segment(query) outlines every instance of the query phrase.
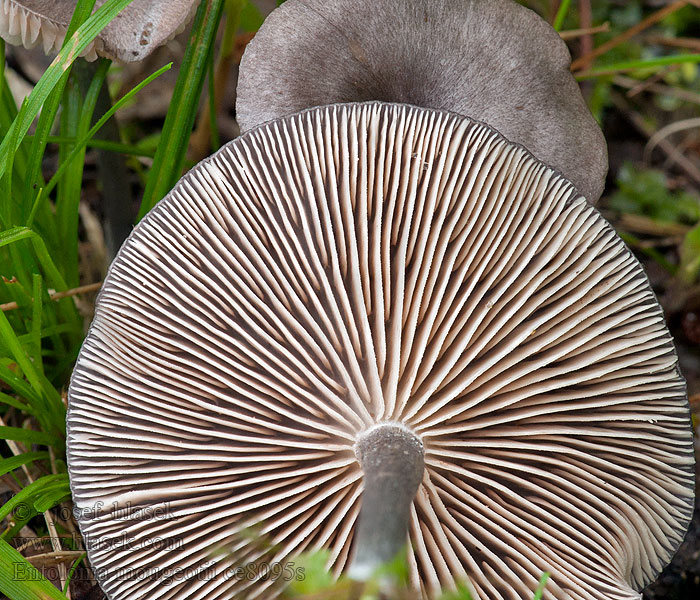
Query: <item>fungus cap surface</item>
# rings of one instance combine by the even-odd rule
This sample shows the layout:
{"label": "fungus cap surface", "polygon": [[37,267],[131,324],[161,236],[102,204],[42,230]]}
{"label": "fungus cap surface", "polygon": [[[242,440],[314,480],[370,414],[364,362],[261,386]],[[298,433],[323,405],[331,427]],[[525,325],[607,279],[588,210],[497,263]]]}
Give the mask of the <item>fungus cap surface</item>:
{"label": "fungus cap surface", "polygon": [[452,113],[371,102],[314,109],[262,126],[234,141],[197,167],[138,225],[110,269],[69,389],[68,456],[74,502],[93,566],[110,600],[274,597],[276,578],[235,577],[237,566],[282,564],[299,552],[327,547],[335,574],[348,566],[362,491],[362,470],[355,452],[356,441],[376,425],[398,424],[419,438],[426,469],[410,511],[409,569],[412,585],[429,598],[469,576],[476,599],[530,598],[543,570],[551,573],[548,598],[631,599],[658,574],[682,540],[693,505],[693,450],[685,388],[662,314],[639,263],[610,227],[569,182],[488,127]]}
{"label": "fungus cap surface", "polygon": [[568,48],[551,26],[530,10],[510,0],[332,0],[288,0],[269,15],[247,48],[241,63],[237,96],[237,118],[243,132],[259,124],[312,107],[341,102],[368,101],[396,102],[449,111],[487,123],[515,143],[522,144],[540,160],[564,174],[590,202],[596,202],[603,191],[608,166],[606,142],[569,69],[571,60]]}

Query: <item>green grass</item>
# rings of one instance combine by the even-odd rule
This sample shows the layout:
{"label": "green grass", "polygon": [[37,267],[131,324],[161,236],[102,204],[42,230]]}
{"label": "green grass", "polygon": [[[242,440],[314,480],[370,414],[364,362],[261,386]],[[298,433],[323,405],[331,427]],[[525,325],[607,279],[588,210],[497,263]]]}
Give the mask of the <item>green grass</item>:
{"label": "green grass", "polygon": [[[52,301],[50,293],[69,291],[79,285],[79,207],[87,148],[96,147],[135,156],[156,156],[146,175],[149,202],[153,204],[169,190],[186,164],[187,140],[195,118],[223,7],[223,0],[204,2],[198,13],[178,84],[183,93],[173,98],[157,152],[144,151],[137,145],[93,139],[119,108],[136,98],[155,79],[173,66],[168,62],[131,89],[101,115],[95,112],[111,63],[103,58],[93,68],[77,57],[106,24],[131,0],[110,0],[91,15],[94,0],[80,0],[71,24],[72,35],[67,36],[63,47],[20,108],[16,106],[4,73],[5,42],[0,42],[0,242],[0,304],[13,306],[0,312],[0,435],[4,439],[0,471],[16,492],[0,509],[0,518],[7,525],[0,537],[0,592],[12,599],[65,598],[65,594],[40,574],[11,544],[13,537],[30,521],[38,535],[67,534],[52,510],[71,500],[65,461],[65,389],[87,325],[72,296]],[[46,154],[58,155],[58,166],[47,182],[42,178],[42,165]],[[60,583],[65,591],[71,570],[66,568],[66,579]]]}
{"label": "green grass", "polygon": [[[328,552],[310,552],[295,558],[291,572],[304,575],[292,579],[285,591],[284,598],[291,600],[388,600],[389,595],[394,600],[422,600],[410,588],[408,582],[408,567],[405,561],[399,557],[387,565],[379,569],[375,575],[366,583],[353,582],[343,575],[335,582],[325,568],[328,560]],[[459,582],[454,590],[444,592],[438,600],[472,600],[473,597],[466,582]],[[542,600],[550,574],[545,572],[541,577],[533,593],[532,600]]]}
{"label": "green grass", "polygon": [[[87,325],[74,288],[92,282],[81,279],[79,210],[87,159],[95,150],[118,153],[142,179],[140,218],[173,187],[187,166],[188,143],[201,106],[209,107],[205,117],[213,150],[219,146],[214,105],[218,67],[231,54],[236,31],[254,31],[261,23],[260,14],[248,0],[205,0],[198,9],[163,127],[153,137],[127,141],[135,136],[122,127],[119,140],[96,138],[118,109],[146,94],[150,84],[173,66],[164,63],[106,108],[100,106],[113,65],[105,58],[88,67],[78,55],[130,0],[109,0],[93,13],[94,0],[79,0],[63,47],[21,106],[16,105],[5,76],[5,45],[0,41],[0,303],[0,445],[0,476],[14,495],[0,507],[0,518],[5,525],[0,536],[0,592],[12,600],[65,599],[64,591],[85,555],[75,556],[65,564],[63,579],[55,584],[44,578],[11,543],[25,524],[40,536],[74,535],[74,524],[57,518],[58,509],[71,507],[65,456],[66,386]],[[609,23],[608,30],[595,36],[595,47],[608,42],[610,50],[593,58],[575,72],[578,79],[587,81],[590,107],[600,119],[614,106],[621,72],[640,84],[654,73],[655,83],[670,92],[656,92],[655,100],[678,109],[673,90],[700,95],[699,56],[635,37],[618,42],[625,31],[645,18],[640,2],[630,2],[623,8],[609,1],[594,2],[593,24]],[[661,265],[677,285],[688,289],[700,282],[700,202],[696,193],[685,190],[668,191],[672,183],[663,171],[631,165],[620,171],[615,193],[608,195],[606,209],[613,214],[633,215],[658,228],[679,231],[674,253],[651,247],[633,231],[622,231],[629,243]],[[355,593],[347,581],[334,582],[319,559],[305,556],[309,577],[289,590],[290,597],[336,598],[332,593]],[[562,32],[581,27],[576,3],[562,1],[553,15],[550,2],[524,2],[538,9]],[[700,17],[683,9],[667,16],[654,26],[659,35],[680,38],[693,23],[700,28]],[[467,600],[467,586],[446,594],[444,600]],[[361,592],[366,600],[380,597],[374,583]],[[642,115],[653,131],[658,111]],[[53,171],[44,173],[47,156],[56,161]],[[544,578],[534,599],[546,598]],[[683,109],[696,115],[700,110],[690,102]],[[215,53],[215,41],[221,28],[223,42]],[[227,27],[222,26],[222,15],[229,15]]]}

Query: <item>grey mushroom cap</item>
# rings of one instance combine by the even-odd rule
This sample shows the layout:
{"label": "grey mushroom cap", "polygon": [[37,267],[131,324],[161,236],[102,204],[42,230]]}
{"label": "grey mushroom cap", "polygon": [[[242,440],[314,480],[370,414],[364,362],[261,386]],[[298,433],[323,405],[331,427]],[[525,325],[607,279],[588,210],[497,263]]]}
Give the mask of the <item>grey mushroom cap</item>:
{"label": "grey mushroom cap", "polygon": [[[95,60],[98,55],[127,62],[142,60],[156,48],[169,40],[185,26],[197,4],[196,0],[134,0],[112,21],[105,28],[82,54],[89,60]],[[77,0],[0,0],[0,36],[9,43],[30,48],[40,44],[46,53],[58,51],[61,47],[72,15],[77,4]],[[96,0],[95,9],[99,8],[107,0]]]}
{"label": "grey mushroom cap", "polygon": [[601,131],[587,107],[569,69],[571,57],[566,46],[557,33],[535,13],[509,0],[386,0],[289,0],[271,13],[245,51],[240,68],[236,113],[242,131],[307,108],[341,102],[379,100],[447,110],[487,123],[515,143],[522,144],[541,161],[564,174],[590,202],[596,202],[603,191],[607,169],[607,147]]}
{"label": "grey mushroom cap", "polygon": [[684,536],[694,505],[693,445],[685,387],[663,315],[639,263],[598,212],[560,175],[487,126],[450,113],[395,104],[369,103],[316,108],[253,129],[193,169],[133,231],[110,269],[69,389],[68,461],[76,512],[92,566],[111,600],[274,598],[279,580],[271,570],[305,551],[328,548],[330,569],[362,577],[377,558],[395,550],[378,546],[362,502],[365,491],[385,509],[387,493],[409,498],[390,525],[405,538],[411,585],[427,599],[467,579],[476,599],[531,598],[543,571],[549,571],[548,599],[633,600],[667,563]]}

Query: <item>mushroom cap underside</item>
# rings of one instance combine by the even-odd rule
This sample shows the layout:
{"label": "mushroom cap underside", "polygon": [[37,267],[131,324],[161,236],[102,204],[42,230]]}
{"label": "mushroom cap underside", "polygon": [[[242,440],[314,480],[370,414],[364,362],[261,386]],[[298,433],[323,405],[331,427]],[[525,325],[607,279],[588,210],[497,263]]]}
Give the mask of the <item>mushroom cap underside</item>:
{"label": "mushroom cap underside", "polygon": [[[118,16],[109,23],[83,53],[86,59],[95,60],[98,55],[127,62],[141,60],[183,29],[196,7],[196,0],[134,0]],[[61,48],[71,17],[77,4],[76,0],[0,0],[0,37],[13,44],[31,48],[40,44],[45,53],[57,52]],[[96,0],[95,9],[99,8],[107,0]]]}
{"label": "mushroom cap underside", "polygon": [[393,104],[369,103],[324,107],[272,122],[242,136],[193,169],[133,232],[110,269],[69,389],[68,456],[74,502],[93,568],[110,599],[272,598],[283,581],[270,575],[270,565],[282,565],[300,552],[327,547],[330,567],[338,575],[349,562],[362,489],[362,472],[353,448],[359,435],[379,423],[399,423],[418,436],[424,447],[425,474],[410,511],[410,583],[428,599],[468,578],[476,599],[531,598],[542,572],[550,571],[549,598],[630,599],[661,570],[682,540],[693,506],[693,448],[685,390],[669,333],[641,266],[601,216],[565,179],[487,126],[449,113]]}

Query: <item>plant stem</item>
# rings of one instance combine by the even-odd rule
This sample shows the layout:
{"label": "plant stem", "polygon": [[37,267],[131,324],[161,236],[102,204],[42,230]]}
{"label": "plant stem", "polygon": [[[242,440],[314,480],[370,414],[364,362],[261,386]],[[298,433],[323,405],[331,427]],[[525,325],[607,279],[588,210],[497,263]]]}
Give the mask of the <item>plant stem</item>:
{"label": "plant stem", "polygon": [[570,0],[562,0],[556,15],[553,23],[553,27],[556,31],[560,31],[569,8],[570,4]]}
{"label": "plant stem", "polygon": [[196,13],[189,42],[182,63],[163,128],[161,139],[146,184],[138,216],[139,220],[164,197],[181,177],[186,157],[186,153],[207,71],[207,65],[210,58],[223,8],[224,0],[203,0]]}
{"label": "plant stem", "polygon": [[237,61],[236,52],[236,35],[239,25],[241,12],[245,4],[244,0],[226,0],[225,5],[226,20],[221,44],[219,48],[216,64],[210,71],[209,78],[209,85],[208,102],[204,104],[197,126],[190,140],[189,155],[193,160],[198,161],[205,157],[211,151],[217,150],[220,144],[216,139],[216,114],[221,106],[227,83]]}
{"label": "plant stem", "polygon": [[[115,257],[119,248],[130,232],[136,215],[129,179],[129,173],[124,156],[98,148],[97,153],[97,163],[99,179],[102,189],[102,206],[104,222],[105,242],[108,254],[107,259],[109,263]],[[74,63],[74,69],[80,65],[82,71],[79,80],[81,86],[85,91],[101,62],[110,63],[107,59],[102,58],[92,63],[82,61]],[[110,119],[93,135],[98,139],[117,143],[121,141],[118,125],[114,119]],[[113,105],[107,85],[103,85],[99,92],[94,114],[101,115],[106,114]]]}

